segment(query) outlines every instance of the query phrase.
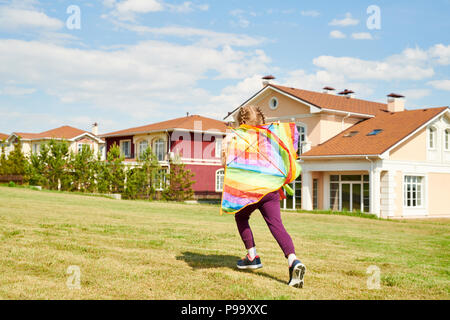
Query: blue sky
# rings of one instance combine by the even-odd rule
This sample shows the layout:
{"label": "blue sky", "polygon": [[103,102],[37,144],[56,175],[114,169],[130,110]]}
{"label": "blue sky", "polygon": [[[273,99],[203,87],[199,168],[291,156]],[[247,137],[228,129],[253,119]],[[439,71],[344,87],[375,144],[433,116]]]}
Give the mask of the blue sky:
{"label": "blue sky", "polygon": [[[326,85],[341,90],[346,88],[354,90],[357,98],[384,102],[390,92],[405,94],[407,109],[449,105],[450,99],[450,0],[418,1],[222,1],[106,0],[88,1],[0,0],[0,132],[39,132],[65,124],[88,130],[93,122],[100,123],[100,132],[107,132],[182,116],[188,113],[221,118],[261,88],[261,76],[271,74],[276,76],[276,83],[316,91]],[[379,20],[374,19],[374,13],[379,13]]]}

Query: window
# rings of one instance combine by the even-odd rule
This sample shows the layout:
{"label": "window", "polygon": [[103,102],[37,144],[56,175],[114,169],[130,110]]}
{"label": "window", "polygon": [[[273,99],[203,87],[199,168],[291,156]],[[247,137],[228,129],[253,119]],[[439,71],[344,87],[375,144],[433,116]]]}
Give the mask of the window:
{"label": "window", "polygon": [[82,143],[78,143],[78,149],[77,147],[78,153],[81,153],[83,149],[83,146],[89,146],[88,144]]}
{"label": "window", "polygon": [[158,161],[164,161],[165,157],[165,142],[163,139],[159,139],[154,142],[154,151]]}
{"label": "window", "polygon": [[318,208],[318,179],[313,179],[313,210],[319,209]]}
{"label": "window", "polygon": [[148,141],[146,140],[144,140],[139,142],[139,158],[142,158],[143,153],[147,150],[148,146]]}
{"label": "window", "polygon": [[446,151],[450,151],[450,128],[448,129],[446,129],[444,133],[444,146]]}
{"label": "window", "polygon": [[404,176],[404,206],[412,208],[415,207],[422,207],[423,201],[423,180],[424,180],[422,176]]}
{"label": "window", "polygon": [[374,130],[367,134],[367,136],[373,136],[378,134],[384,130],[382,129],[374,129]]}
{"label": "window", "polygon": [[34,145],[33,143],[33,152],[34,154],[38,154],[39,152],[39,144],[35,143]]}
{"label": "window", "polygon": [[350,132],[345,134],[344,137],[351,137],[357,134],[359,132],[357,131],[350,131]]}
{"label": "window", "polygon": [[298,155],[301,155],[302,153],[302,149],[303,145],[306,140],[306,130],[304,126],[299,125],[297,126],[298,136],[298,152],[297,150]]}
{"label": "window", "polygon": [[217,192],[221,192],[223,191],[224,175],[224,169],[220,169],[216,171],[215,179],[216,191]]}
{"label": "window", "polygon": [[436,129],[433,127],[431,127],[427,130],[429,131],[428,144],[429,149],[435,149],[436,143]]}
{"label": "window", "polygon": [[276,97],[272,97],[269,102],[269,105],[270,109],[274,110],[278,108],[279,102],[278,104],[278,99]]}
{"label": "window", "polygon": [[126,158],[130,158],[131,156],[131,140],[121,140],[120,144],[121,146],[121,154]]}
{"label": "window", "polygon": [[159,169],[156,174],[155,178],[153,181],[153,187],[158,191],[163,191],[166,186],[166,169]]}
{"label": "window", "polygon": [[215,138],[215,156],[216,158],[220,158],[221,156],[222,142],[222,138],[216,137]]}

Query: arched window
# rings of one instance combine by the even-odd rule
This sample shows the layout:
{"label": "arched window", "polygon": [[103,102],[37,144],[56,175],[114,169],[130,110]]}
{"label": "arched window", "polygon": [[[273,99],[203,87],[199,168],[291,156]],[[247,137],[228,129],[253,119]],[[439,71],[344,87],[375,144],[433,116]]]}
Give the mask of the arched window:
{"label": "arched window", "polygon": [[428,145],[429,149],[435,149],[436,147],[436,128],[432,127],[429,127],[428,132],[429,130]]}
{"label": "arched window", "polygon": [[148,142],[147,140],[143,140],[139,142],[139,158],[141,158],[143,154],[148,147]]}
{"label": "arched window", "polygon": [[218,171],[217,169],[215,176],[215,180],[216,192],[221,192],[223,191],[224,175],[224,169],[219,169]]}
{"label": "arched window", "polygon": [[302,149],[303,145],[306,140],[306,127],[303,125],[297,125],[298,137],[298,152],[297,150],[298,155],[301,155],[302,153]]}
{"label": "arched window", "polygon": [[449,128],[445,130],[444,135],[444,146],[446,151],[450,151],[450,128]]}
{"label": "arched window", "polygon": [[160,139],[155,140],[153,149],[158,161],[164,161],[165,159],[166,148],[166,144],[164,140],[160,138]]}

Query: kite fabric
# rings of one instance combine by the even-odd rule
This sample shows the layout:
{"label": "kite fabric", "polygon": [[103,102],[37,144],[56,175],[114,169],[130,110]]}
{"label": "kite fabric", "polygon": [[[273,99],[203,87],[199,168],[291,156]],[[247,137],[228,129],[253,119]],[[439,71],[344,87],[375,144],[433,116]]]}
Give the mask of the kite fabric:
{"label": "kite fabric", "polygon": [[301,169],[300,165],[297,161],[298,132],[295,123],[271,123],[257,126],[242,125],[238,128],[230,128],[232,137],[228,143],[226,163],[221,206],[221,213],[235,214],[248,205],[256,203],[269,193],[276,191],[292,182],[300,175]]}

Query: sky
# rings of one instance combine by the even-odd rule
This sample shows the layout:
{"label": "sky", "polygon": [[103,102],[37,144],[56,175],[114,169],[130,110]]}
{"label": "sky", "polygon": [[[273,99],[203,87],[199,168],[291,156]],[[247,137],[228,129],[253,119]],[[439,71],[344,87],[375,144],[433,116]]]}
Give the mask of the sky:
{"label": "sky", "polygon": [[450,106],[450,0],[416,1],[322,1],[300,1],[232,0],[222,1],[192,0],[188,1],[150,0],[52,0],[0,0],[0,132],[40,132],[64,125],[71,125],[88,131],[94,122],[99,123],[99,132],[104,133],[184,116],[187,112],[220,119],[262,88],[261,76],[272,74],[276,77],[275,83],[320,92],[324,86],[354,90],[356,98],[381,102],[386,102],[386,95],[392,92],[406,95],[406,109]]}

